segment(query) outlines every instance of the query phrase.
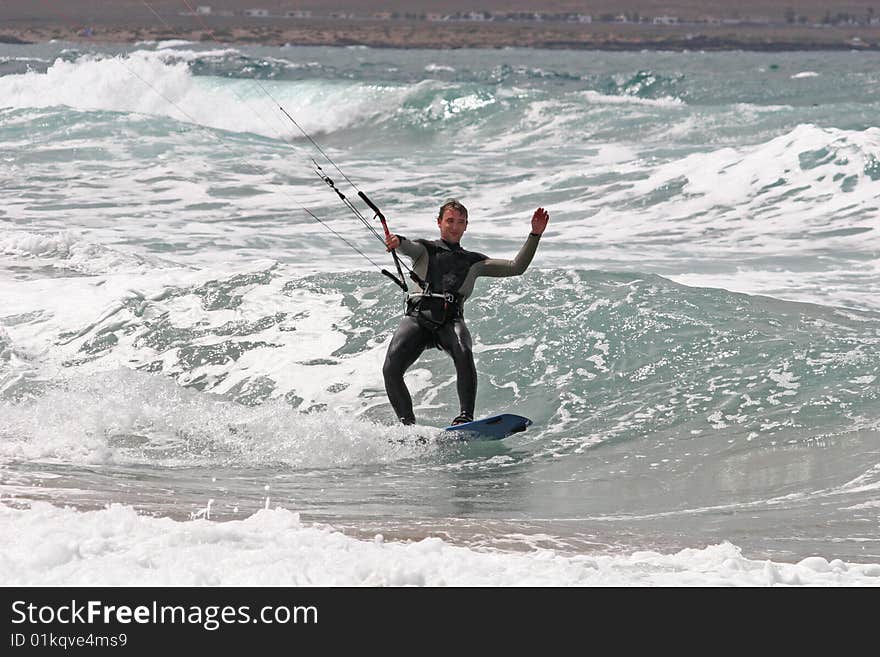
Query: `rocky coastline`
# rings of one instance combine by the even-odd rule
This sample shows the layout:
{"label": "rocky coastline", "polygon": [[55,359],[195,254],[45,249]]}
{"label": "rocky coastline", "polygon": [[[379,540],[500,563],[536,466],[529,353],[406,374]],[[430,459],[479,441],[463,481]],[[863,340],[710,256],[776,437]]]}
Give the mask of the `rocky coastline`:
{"label": "rocky coastline", "polygon": [[659,50],[686,51],[713,51],[880,50],[880,27],[829,27],[825,29],[796,26],[659,26],[596,24],[590,25],[506,23],[429,23],[424,21],[318,20],[249,23],[229,19],[225,21],[214,18],[210,24],[185,21],[174,24],[107,23],[90,25],[42,21],[0,24],[0,44],[29,44],[53,41],[123,43],[177,39],[189,41],[276,46],[291,45],[439,49],[480,48],[526,48],[623,51]]}

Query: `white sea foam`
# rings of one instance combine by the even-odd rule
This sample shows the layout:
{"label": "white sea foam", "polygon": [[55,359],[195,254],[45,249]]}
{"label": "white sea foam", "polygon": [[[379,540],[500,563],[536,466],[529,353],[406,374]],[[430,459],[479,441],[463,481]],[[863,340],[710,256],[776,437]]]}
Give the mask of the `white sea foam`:
{"label": "white sea foam", "polygon": [[760,267],[735,266],[723,274],[691,272],[670,275],[674,281],[693,287],[721,287],[732,291],[765,295],[785,300],[809,302],[821,305],[879,310],[880,299],[865,293],[865,281],[876,280],[880,274],[880,263],[868,262],[853,265],[845,269],[830,268],[817,271],[806,271],[778,267],[769,271]]}
{"label": "white sea foam", "polygon": [[159,41],[157,45],[157,49],[164,49],[175,48],[194,45],[194,42],[186,40],[172,39],[166,40]]}
{"label": "white sea foam", "polygon": [[20,61],[27,62],[35,62],[48,63],[52,60],[50,60],[38,57],[28,56],[22,57],[0,57],[0,62]]}
{"label": "white sea foam", "polygon": [[0,454],[1,458],[34,461],[59,461],[65,463],[203,467],[284,464],[285,468],[343,467],[394,462],[437,449],[433,439],[437,431],[428,427],[387,426],[355,418],[340,410],[300,412],[283,402],[271,402],[255,407],[244,406],[224,398],[183,388],[166,379],[124,369],[91,375],[74,375],[64,382],[57,381],[38,398],[17,402],[0,402]]}
{"label": "white sea foam", "polygon": [[0,254],[17,256],[23,259],[34,259],[53,267],[87,274],[133,272],[151,270],[171,265],[159,258],[153,257],[147,258],[120,250],[108,248],[88,241],[76,232],[69,230],[56,233],[37,234],[0,231]]}
{"label": "white sea foam", "polygon": [[[690,253],[697,261],[695,270],[668,271],[676,279],[751,293],[768,293],[790,298],[869,308],[877,307],[877,299],[866,293],[866,282],[877,276],[877,262],[869,257],[880,245],[880,232],[866,219],[880,204],[880,181],[868,173],[880,151],[880,127],[858,131],[800,125],[790,132],[754,146],[732,147],[697,153],[645,168],[644,163],[624,162],[615,166],[619,173],[634,178],[625,185],[555,204],[555,211],[588,218],[564,225],[565,239],[585,243],[594,258],[609,256],[623,244],[638,244],[640,253],[660,262]],[[814,258],[812,254],[828,252],[862,254],[846,262]],[[701,268],[708,259],[720,262],[730,256],[730,265],[714,276]],[[777,263],[769,272],[763,263],[750,266],[748,260],[771,260]],[[534,189],[538,180],[523,181]],[[795,259],[788,271],[785,258]]]}
{"label": "white sea foam", "polygon": [[[282,83],[266,81],[260,84],[270,95],[266,95],[254,81],[193,77],[186,61],[213,54],[170,50],[140,51],[117,57],[82,56],[72,63],[58,58],[45,73],[31,72],[0,77],[0,94],[6,106],[17,108],[37,108],[63,105],[82,110],[103,110],[149,114],[236,132],[250,132],[276,138],[300,135],[278,109],[279,103],[293,111],[303,129],[316,134],[336,131],[381,114],[391,114],[410,91],[406,88],[343,82],[332,84],[308,81]],[[221,56],[235,51],[220,50],[212,55]]]}
{"label": "white sea foam", "polygon": [[598,105],[638,105],[668,108],[685,106],[685,102],[680,99],[672,97],[649,98],[645,98],[629,95],[609,95],[594,91],[585,91],[580,94],[590,103]]}
{"label": "white sea foam", "polygon": [[[127,271],[100,278],[73,278],[60,289],[52,278],[24,282],[0,282],[0,293],[10,300],[3,312],[13,316],[37,312],[33,321],[19,323],[6,329],[17,348],[45,355],[41,362],[46,378],[61,376],[65,362],[77,362],[80,373],[101,372],[118,367],[159,364],[163,373],[186,385],[198,385],[220,394],[255,384],[258,377],[269,377],[276,383],[269,396],[277,399],[292,391],[302,400],[302,409],[324,404],[342,411],[362,413],[385,401],[380,372],[386,346],[379,340],[371,341],[363,351],[343,358],[333,355],[347,340],[338,327],[345,324],[351,313],[341,304],[341,297],[300,289],[284,292],[285,278],[272,274],[274,265],[262,262],[238,269],[238,275],[269,277],[258,284],[244,285],[234,291],[242,299],[235,309],[206,310],[200,290],[217,276],[224,281],[235,273],[154,268],[138,273]],[[192,342],[156,347],[149,337],[153,322],[168,322],[168,330],[193,331]],[[263,348],[246,348],[241,356],[229,356],[227,360],[191,362],[181,347],[208,353],[235,351],[236,341],[267,345]],[[290,318],[253,329],[243,336],[211,335],[211,327],[259,322],[285,313]],[[111,333],[114,347],[89,358],[82,355]],[[414,391],[429,384],[429,379],[416,377]],[[320,363],[320,367],[309,368],[309,362]],[[303,366],[309,370],[309,376],[302,376]],[[51,313],[38,313],[50,305]]]}
{"label": "white sea foam", "polygon": [[298,514],[280,508],[259,511],[245,520],[217,522],[201,519],[182,522],[139,515],[131,507],[115,504],[103,510],[81,512],[36,502],[21,510],[0,503],[0,584],[7,586],[222,586],[256,585],[321,586],[879,586],[880,565],[850,563],[815,555],[794,563],[749,559],[733,544],[725,543],[668,554],[642,550],[628,555],[592,555],[566,556],[548,548],[519,553],[469,549],[433,536],[411,541],[385,541],[380,534],[370,541],[348,536],[329,526],[304,523]]}
{"label": "white sea foam", "polygon": [[6,235],[0,234],[0,253],[8,254],[38,256],[46,257],[55,256],[66,258],[70,255],[73,245],[79,241],[73,232],[67,232],[45,235],[31,233],[12,235]]}
{"label": "white sea foam", "polygon": [[[634,184],[630,194],[647,194],[663,185],[679,179],[686,181],[683,191],[697,197],[693,201],[687,197],[680,202],[673,198],[679,213],[695,203],[736,206],[739,213],[743,213],[745,201],[758,210],[765,203],[764,194],[772,198],[779,194],[766,192],[772,185],[782,183],[781,191],[803,188],[802,195],[794,198],[813,199],[832,195],[823,203],[810,204],[808,217],[820,217],[826,227],[829,210],[837,210],[859,203],[876,202],[880,191],[880,181],[873,181],[863,172],[873,154],[880,151],[880,128],[869,128],[862,132],[820,128],[810,125],[800,125],[791,132],[754,147],[745,149],[729,148],[688,156],[681,160],[665,164],[648,178]],[[841,194],[841,178],[854,176],[857,183],[849,194]],[[808,169],[802,164],[801,157],[816,152],[817,163]],[[766,229],[767,222],[762,222],[762,229]]]}

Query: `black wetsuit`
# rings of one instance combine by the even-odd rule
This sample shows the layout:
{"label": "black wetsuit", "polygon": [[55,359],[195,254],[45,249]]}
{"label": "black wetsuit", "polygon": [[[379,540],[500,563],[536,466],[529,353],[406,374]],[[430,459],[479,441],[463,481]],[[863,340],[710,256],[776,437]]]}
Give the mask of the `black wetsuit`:
{"label": "black wetsuit", "polygon": [[533,258],[539,239],[539,235],[530,235],[515,260],[495,260],[481,254],[465,250],[459,245],[440,240],[408,240],[402,236],[399,251],[413,259],[414,270],[427,284],[426,292],[436,295],[446,295],[445,299],[437,296],[423,297],[415,294],[407,305],[407,311],[390,343],[383,368],[384,381],[389,400],[398,418],[405,424],[415,424],[412,400],[403,378],[406,371],[417,359],[427,347],[437,347],[450,355],[455,363],[460,411],[459,419],[473,419],[477,386],[477,375],[472,352],[472,339],[463,317],[463,303],[473,290],[474,281],[479,276],[511,276],[523,273]]}

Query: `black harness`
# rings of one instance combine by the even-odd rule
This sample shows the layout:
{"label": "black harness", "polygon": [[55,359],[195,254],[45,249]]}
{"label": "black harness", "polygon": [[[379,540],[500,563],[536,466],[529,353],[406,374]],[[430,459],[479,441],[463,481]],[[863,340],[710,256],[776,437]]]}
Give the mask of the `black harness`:
{"label": "black harness", "polygon": [[455,295],[448,293],[444,294],[430,293],[418,293],[410,295],[407,299],[406,315],[414,317],[422,327],[432,331],[436,331],[448,322],[462,316],[462,305]]}

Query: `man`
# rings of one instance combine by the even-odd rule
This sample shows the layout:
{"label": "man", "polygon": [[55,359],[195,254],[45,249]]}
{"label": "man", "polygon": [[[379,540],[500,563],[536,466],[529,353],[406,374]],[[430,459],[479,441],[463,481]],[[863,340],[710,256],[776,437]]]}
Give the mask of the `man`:
{"label": "man", "polygon": [[531,220],[532,231],[514,260],[490,259],[485,255],[465,250],[459,244],[468,224],[468,211],[461,203],[454,199],[446,202],[440,208],[437,221],[441,240],[410,240],[400,235],[391,235],[386,241],[387,250],[397,249],[413,260],[413,272],[426,283],[421,293],[409,295],[406,312],[390,343],[383,368],[386,391],[395,413],[403,424],[415,424],[411,395],[404,382],[404,373],[417,359],[427,346],[437,347],[451,356],[455,364],[460,411],[452,425],[473,421],[477,383],[477,375],[472,352],[472,340],[464,320],[463,303],[472,294],[475,279],[480,276],[503,277],[521,275],[530,265],[550,216],[543,208],[536,209]]}

